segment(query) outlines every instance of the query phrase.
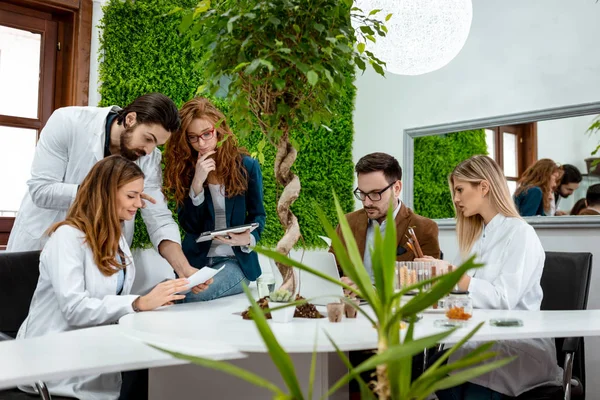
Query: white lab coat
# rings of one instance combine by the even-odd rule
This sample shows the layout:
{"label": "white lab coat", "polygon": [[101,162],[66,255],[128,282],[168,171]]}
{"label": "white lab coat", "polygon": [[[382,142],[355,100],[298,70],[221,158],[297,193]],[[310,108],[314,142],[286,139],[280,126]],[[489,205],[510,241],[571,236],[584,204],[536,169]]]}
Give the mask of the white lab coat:
{"label": "white lab coat", "polygon": [[[117,295],[117,273],[109,277],[102,274],[95,263],[91,248],[86,244],[83,232],[71,226],[64,225],[58,228],[50,237],[40,256],[40,276],[31,303],[28,316],[19,329],[17,340],[84,328],[115,323],[123,316],[133,312],[132,303],[138,296],[129,294],[135,277],[135,269],[130,250],[123,235],[120,241],[120,246],[128,263],[121,295]],[[46,382],[52,395],[59,395],[94,400],[109,400],[118,398],[121,384],[120,372],[100,375],[68,378],[64,380]],[[19,386],[22,391],[34,392],[31,386]]]}
{"label": "white lab coat", "polygon": [[[23,199],[7,244],[7,251],[19,251],[40,250],[47,238],[44,234],[47,229],[56,222],[64,220],[67,211],[74,200],[78,187],[96,162],[104,158],[104,148],[107,116],[110,111],[120,109],[114,106],[105,108],[89,107],[67,107],[56,110],[50,117],[42,131],[37,145],[31,170],[31,179],[27,182],[28,190]],[[162,185],[161,152],[156,148],[151,154],[142,157],[136,162],[145,174],[144,192],[156,199],[157,205],[146,201],[146,208],[141,210],[150,238],[156,249],[162,240],[170,240],[180,244],[180,233],[161,191]],[[133,220],[125,223],[124,231],[128,244],[132,242],[134,225]]]}
{"label": "white lab coat", "polygon": [[[497,214],[485,228],[481,236],[474,245],[471,254],[477,254],[476,260],[485,264],[482,268],[469,271],[471,279],[468,289],[475,309],[539,310],[543,296],[540,280],[543,271],[545,256],[544,250],[534,229],[522,219],[509,217]],[[547,385],[562,386],[562,370],[557,364],[554,339],[547,338],[526,340],[497,342],[492,350],[499,354],[498,358],[518,356],[516,360],[504,367],[470,381],[509,396],[516,396],[538,386]],[[465,355],[482,343],[468,343],[451,358],[451,362]]]}

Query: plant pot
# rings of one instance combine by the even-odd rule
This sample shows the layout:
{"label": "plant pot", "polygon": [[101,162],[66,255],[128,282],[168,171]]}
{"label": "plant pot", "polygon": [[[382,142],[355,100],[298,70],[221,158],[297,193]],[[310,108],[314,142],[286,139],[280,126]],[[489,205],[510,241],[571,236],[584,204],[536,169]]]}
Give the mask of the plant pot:
{"label": "plant pot", "polygon": [[[585,159],[586,164],[588,172],[589,175],[600,176],[600,157],[591,157]],[[594,165],[595,161],[597,163]]]}
{"label": "plant pot", "polygon": [[[273,310],[270,311],[273,322],[282,323],[286,323],[291,322],[294,316],[295,311],[296,307],[294,306],[288,306],[288,307],[281,309],[273,311]],[[268,302],[270,309],[283,306],[290,304],[288,303],[274,302],[270,301]]]}

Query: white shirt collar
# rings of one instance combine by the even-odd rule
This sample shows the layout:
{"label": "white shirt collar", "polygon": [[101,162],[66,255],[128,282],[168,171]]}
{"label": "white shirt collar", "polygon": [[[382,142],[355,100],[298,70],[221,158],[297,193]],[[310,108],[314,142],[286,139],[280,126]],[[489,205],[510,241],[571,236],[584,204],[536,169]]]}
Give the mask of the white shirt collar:
{"label": "white shirt collar", "polygon": [[501,225],[504,220],[506,220],[507,217],[500,213],[497,213],[492,219],[486,226],[485,224],[483,229],[484,233],[489,233],[494,231],[497,227]]}

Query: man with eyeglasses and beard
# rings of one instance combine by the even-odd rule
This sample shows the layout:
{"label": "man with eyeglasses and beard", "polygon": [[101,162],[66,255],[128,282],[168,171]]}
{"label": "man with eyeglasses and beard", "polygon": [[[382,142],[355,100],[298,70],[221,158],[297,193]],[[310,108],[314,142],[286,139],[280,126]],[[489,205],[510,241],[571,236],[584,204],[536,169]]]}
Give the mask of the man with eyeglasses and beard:
{"label": "man with eyeglasses and beard", "polygon": [[[393,157],[385,153],[371,153],[361,158],[355,166],[357,177],[358,185],[354,192],[355,197],[362,202],[364,208],[345,215],[355,239],[366,269],[373,281],[370,250],[374,246],[375,229],[379,229],[383,235],[385,231],[386,217],[391,200],[394,208],[394,216],[397,232],[397,261],[412,261],[417,256],[408,243],[409,228],[413,228],[423,254],[440,259],[440,250],[438,240],[438,228],[436,223],[429,219],[416,214],[402,203],[400,196],[402,188],[402,170],[397,160]],[[341,279],[348,284],[352,283],[346,276]],[[337,232],[341,238],[341,230],[338,225]],[[332,247],[330,251],[334,252]]]}
{"label": "man with eyeglasses and beard", "polygon": [[[172,133],[180,128],[180,120],[177,107],[171,99],[161,93],[151,93],[139,97],[123,109],[117,106],[105,107],[67,107],[56,110],[51,116],[41,132],[34,156],[28,188],[20,207],[6,249],[11,252],[41,250],[47,238],[46,230],[55,223],[63,220],[76,195],[79,185],[97,161],[114,154],[119,154],[135,162],[144,171],[145,181],[142,199],[146,201],[141,212],[151,241],[159,252],[169,263],[180,277],[189,277],[198,270],[190,265],[182,251],[180,233],[162,193],[162,182],[161,153],[157,146],[164,145]],[[124,234],[130,246],[133,239],[133,219],[124,223]],[[193,288],[194,293],[202,291],[208,285],[200,285]]]}

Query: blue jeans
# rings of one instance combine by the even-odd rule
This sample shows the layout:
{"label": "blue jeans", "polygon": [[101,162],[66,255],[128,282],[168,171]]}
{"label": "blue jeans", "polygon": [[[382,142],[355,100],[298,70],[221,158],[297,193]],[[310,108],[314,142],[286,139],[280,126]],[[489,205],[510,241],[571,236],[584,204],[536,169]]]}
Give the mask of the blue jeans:
{"label": "blue jeans", "polygon": [[468,382],[458,386],[436,392],[436,395],[439,400],[500,400],[504,399],[504,395],[482,386]]}
{"label": "blue jeans", "polygon": [[214,276],[214,282],[205,290],[197,294],[190,292],[186,294],[186,298],[182,301],[185,303],[213,300],[219,298],[238,294],[243,292],[243,288],[242,283],[249,284],[235,257],[213,257],[207,259],[207,266],[213,268],[217,269],[224,265],[224,269]]}

